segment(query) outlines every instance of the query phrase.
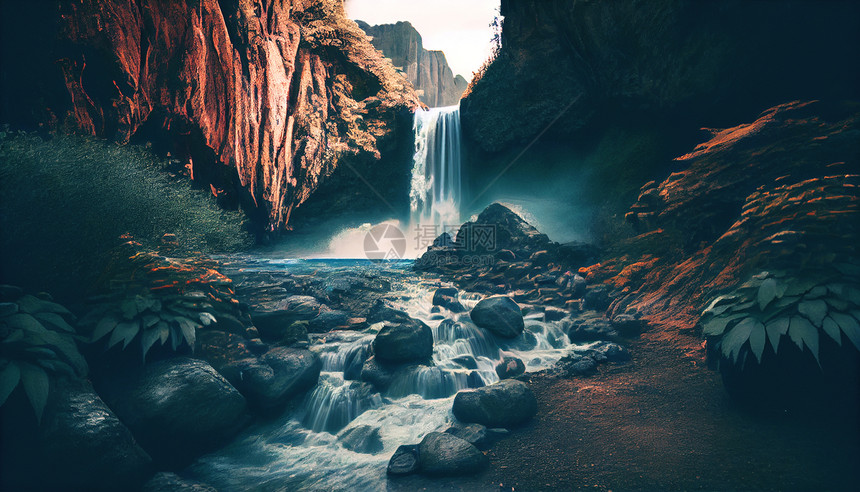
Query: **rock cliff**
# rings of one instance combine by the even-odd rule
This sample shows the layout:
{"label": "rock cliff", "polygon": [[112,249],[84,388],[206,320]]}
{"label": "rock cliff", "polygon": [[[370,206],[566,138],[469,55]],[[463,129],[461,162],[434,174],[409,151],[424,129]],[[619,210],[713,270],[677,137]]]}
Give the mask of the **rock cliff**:
{"label": "rock cliff", "polygon": [[[263,230],[288,229],[291,213],[334,174],[359,173],[369,182],[384,182],[387,202],[406,201],[406,170],[378,164],[399,147],[409,147],[400,128],[411,123],[410,110],[419,104],[417,94],[377,51],[356,24],[345,17],[342,0],[234,0],[230,1],[105,0],[101,1],[40,3],[4,2],[2,16],[4,75],[1,83],[3,120],[17,125],[66,130],[106,137],[121,143],[137,140],[154,141],[183,163],[193,179],[229,201],[242,204]],[[364,186],[354,186],[348,193],[363,194]],[[403,187],[392,182],[403,179]]]}
{"label": "rock cliff", "polygon": [[860,6],[855,2],[749,2],[734,0],[722,2],[663,0],[644,2],[609,2],[566,0],[501,0],[501,13],[504,17],[501,51],[461,104],[464,135],[483,151],[498,151],[525,144],[548,127],[547,138],[566,141],[586,127],[632,120],[644,113],[652,124],[656,118],[673,122],[727,126],[748,119],[768,107],[795,99],[858,96],[860,73],[856,60],[860,58]]}
{"label": "rock cliff", "polygon": [[371,38],[371,42],[404,73],[406,77],[421,94],[420,100],[431,107],[443,107],[457,104],[466,88],[467,82],[460,74],[455,77],[442,51],[424,49],[421,34],[408,22],[401,22],[372,26],[359,21],[359,25]]}

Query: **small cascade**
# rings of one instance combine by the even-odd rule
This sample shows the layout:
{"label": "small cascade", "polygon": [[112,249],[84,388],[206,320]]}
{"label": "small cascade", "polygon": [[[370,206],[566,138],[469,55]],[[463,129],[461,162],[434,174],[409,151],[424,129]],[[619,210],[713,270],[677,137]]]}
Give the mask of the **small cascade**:
{"label": "small cascade", "polygon": [[460,223],[459,209],[462,197],[461,146],[461,131],[459,106],[425,109],[420,108],[415,111],[413,128],[415,137],[415,150],[413,161],[410,196],[411,222],[414,227],[443,226],[451,226]]}
{"label": "small cascade", "polygon": [[381,406],[383,402],[381,397],[369,384],[355,381],[345,381],[338,375],[330,373],[322,373],[319,383],[306,399],[305,408],[305,415],[301,422],[312,431],[335,433],[344,427],[357,417],[366,411]]}

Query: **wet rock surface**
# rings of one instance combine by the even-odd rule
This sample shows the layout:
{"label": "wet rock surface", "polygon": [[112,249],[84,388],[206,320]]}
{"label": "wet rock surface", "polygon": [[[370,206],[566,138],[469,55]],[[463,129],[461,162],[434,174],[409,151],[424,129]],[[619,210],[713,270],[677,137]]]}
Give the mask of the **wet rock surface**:
{"label": "wet rock surface", "polygon": [[205,362],[184,357],[179,357],[152,363],[138,370],[108,375],[97,386],[101,396],[158,464],[174,467],[186,464],[200,453],[210,450],[233,436],[248,423],[245,398],[225,379]]}
{"label": "wet rock surface", "polygon": [[419,445],[400,445],[390,459],[387,468],[387,474],[391,476],[406,475],[414,473],[418,471],[420,467],[419,460]]}
{"label": "wet rock surface", "polygon": [[479,389],[462,391],[456,394],[453,404],[453,413],[461,422],[482,424],[488,427],[509,427],[524,423],[533,417],[537,411],[537,402],[527,384],[516,380],[505,380]]}
{"label": "wet rock surface", "polygon": [[379,360],[389,363],[399,363],[422,360],[429,358],[433,350],[433,337],[431,329],[425,324],[418,320],[411,320],[400,323],[387,323],[379,332],[374,340],[373,345],[374,354]]}
{"label": "wet rock surface", "polygon": [[474,473],[486,467],[490,460],[473,445],[467,441],[449,433],[431,432],[419,443],[420,473],[433,476],[460,475]]}
{"label": "wet rock surface", "polygon": [[383,445],[379,433],[379,428],[364,425],[351,428],[340,435],[338,439],[345,448],[357,453],[368,454],[375,454],[383,450]]}
{"label": "wet rock surface", "polygon": [[205,483],[183,477],[171,472],[158,472],[143,485],[142,492],[219,492],[215,488]]}
{"label": "wet rock surface", "polygon": [[479,327],[484,328],[501,337],[508,338],[512,338],[518,336],[524,330],[524,323],[522,314],[519,306],[510,297],[504,296],[497,296],[485,299],[479,302],[470,312],[470,316],[473,322]]}
{"label": "wet rock surface", "polygon": [[317,355],[307,350],[282,347],[278,347],[270,350],[258,358],[241,360],[224,366],[220,372],[233,386],[241,392],[252,406],[266,413],[274,413],[281,409],[292,398],[314,386],[320,376],[321,362]]}
{"label": "wet rock surface", "polygon": [[[0,421],[2,425],[0,485],[7,490],[44,489],[116,490],[135,488],[152,471],[151,458],[137,443],[129,430],[95,392],[87,381],[54,381],[41,424],[37,426],[28,402],[21,393],[19,398],[13,396],[3,404]],[[50,467],[51,473],[45,473],[45,467]]]}

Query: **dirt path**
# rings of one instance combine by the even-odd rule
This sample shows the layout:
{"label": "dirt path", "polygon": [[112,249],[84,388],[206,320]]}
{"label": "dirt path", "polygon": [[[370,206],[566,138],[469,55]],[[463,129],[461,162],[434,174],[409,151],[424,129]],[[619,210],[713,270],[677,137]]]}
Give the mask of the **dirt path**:
{"label": "dirt path", "polygon": [[703,354],[697,340],[682,335],[670,338],[654,332],[630,343],[634,360],[622,365],[602,365],[598,375],[581,379],[555,379],[539,374],[530,379],[539,403],[538,417],[490,449],[491,467],[478,476],[429,481],[418,477],[389,482],[389,490],[699,490],[857,490],[860,485],[860,427],[859,419],[807,418],[787,415],[754,416],[735,406],[724,391],[718,374],[705,368]]}

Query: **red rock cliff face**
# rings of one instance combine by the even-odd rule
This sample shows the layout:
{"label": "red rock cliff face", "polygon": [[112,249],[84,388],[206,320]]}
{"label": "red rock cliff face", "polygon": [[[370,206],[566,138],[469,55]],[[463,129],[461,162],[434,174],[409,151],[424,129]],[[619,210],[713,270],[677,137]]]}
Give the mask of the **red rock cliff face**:
{"label": "red rock cliff face", "polygon": [[351,166],[370,165],[380,160],[393,139],[398,120],[420,103],[412,87],[383,60],[356,24],[346,18],[341,0],[85,0],[54,5],[59,38],[53,51],[56,70],[61,72],[66,94],[53,95],[38,118],[49,125],[57,125],[123,142],[158,135],[170,142],[170,148],[187,166],[195,180],[212,185],[213,193],[234,193],[268,230],[287,229],[292,211],[306,200],[343,160],[353,160]]}

